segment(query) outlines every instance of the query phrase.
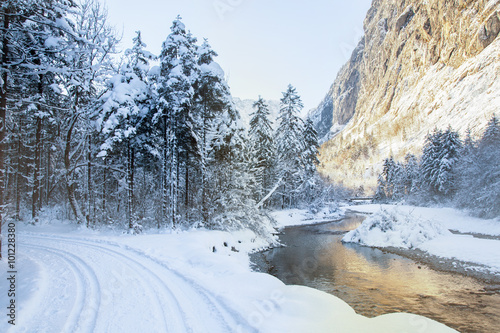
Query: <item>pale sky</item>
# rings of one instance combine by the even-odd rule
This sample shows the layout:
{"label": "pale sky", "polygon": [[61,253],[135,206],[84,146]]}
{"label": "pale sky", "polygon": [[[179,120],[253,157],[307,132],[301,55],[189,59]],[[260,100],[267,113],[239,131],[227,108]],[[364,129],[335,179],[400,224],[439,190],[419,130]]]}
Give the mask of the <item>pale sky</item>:
{"label": "pale sky", "polygon": [[289,83],[296,87],[299,94],[302,98],[306,111],[317,106],[326,94],[339,69],[349,58],[350,54],[363,34],[363,20],[372,0],[319,0],[313,1],[281,0],[100,0],[107,4],[110,24],[123,31],[122,48],[130,48],[136,30],[141,30],[144,42],[148,45],[148,50],[155,54],[160,53],[162,43],[170,32],[170,27],[176,16],[180,14],[187,28],[200,42],[206,37],[212,47],[219,55],[216,60],[224,70],[233,96],[245,99],[257,99],[259,95],[267,99],[279,100]]}

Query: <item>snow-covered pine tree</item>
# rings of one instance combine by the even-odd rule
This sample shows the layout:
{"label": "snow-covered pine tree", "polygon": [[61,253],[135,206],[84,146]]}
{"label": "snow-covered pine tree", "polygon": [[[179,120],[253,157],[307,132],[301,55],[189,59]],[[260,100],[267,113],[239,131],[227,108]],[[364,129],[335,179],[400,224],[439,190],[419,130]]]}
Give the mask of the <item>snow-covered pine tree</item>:
{"label": "snow-covered pine tree", "polygon": [[[152,110],[152,100],[151,86],[147,80],[147,74],[149,70],[149,61],[155,58],[152,54],[144,50],[146,45],[142,42],[140,31],[133,40],[133,48],[125,52],[127,58],[119,73],[112,77],[108,83],[110,90],[101,97],[102,105],[102,111],[97,122],[105,138],[100,147],[101,151],[98,156],[105,158],[109,151],[119,151],[118,156],[125,156],[127,210],[126,211],[127,223],[131,231],[136,231],[134,213],[134,183],[135,163],[137,151],[142,149],[141,127],[144,126],[144,121],[150,119],[149,114]],[[121,163],[121,157],[118,162]]]}
{"label": "snow-covered pine tree", "polygon": [[462,153],[465,155],[467,155],[475,149],[476,145],[476,143],[472,137],[472,133],[470,128],[467,128],[466,135],[466,136],[463,143],[464,152]]}
{"label": "snow-covered pine tree", "polygon": [[439,171],[439,153],[441,137],[444,133],[436,128],[432,134],[428,134],[426,138],[426,142],[424,146],[420,164],[420,173],[422,177],[423,184],[429,192],[434,191],[437,187],[437,175]]}
{"label": "snow-covered pine tree", "polygon": [[266,195],[273,183],[274,179],[273,174],[274,170],[275,152],[275,148],[273,138],[272,122],[269,118],[270,114],[269,107],[260,95],[259,98],[253,105],[254,111],[251,115],[250,126],[248,134],[249,138],[251,155],[251,168],[255,175],[256,183],[256,191],[255,189],[256,199],[259,201]]}
{"label": "snow-covered pine tree", "polygon": [[[246,160],[246,141],[243,128],[239,114],[231,99],[222,112],[223,113],[214,119],[211,139],[209,143],[208,159],[210,163],[207,171],[209,175],[209,181],[207,195],[209,199],[209,204],[208,208],[211,218],[209,222],[212,227],[216,225],[222,226],[223,221],[219,218],[224,215],[226,210],[236,210],[236,204],[241,202],[239,197],[243,192],[233,191],[243,185],[237,182],[237,174],[243,175],[246,170],[245,168],[240,168]],[[247,185],[251,183],[246,178],[240,181]],[[245,186],[245,191],[249,191],[249,186]],[[231,198],[231,195],[237,195],[238,197]]]}
{"label": "snow-covered pine tree", "polygon": [[386,194],[386,185],[387,187],[386,181],[382,173],[381,172],[378,176],[377,181],[377,188],[374,196],[374,200],[378,202],[386,202],[387,199]]}
{"label": "snow-covered pine tree", "polygon": [[303,157],[306,176],[310,178],[316,173],[317,167],[319,164],[319,158],[318,160],[319,152],[319,142],[317,132],[311,119],[307,118],[305,122],[304,135],[304,150]]}
{"label": "snow-covered pine tree", "polygon": [[319,144],[316,130],[311,119],[307,118],[304,124],[304,134],[303,132],[304,150],[302,153],[303,173],[303,184],[300,190],[300,200],[305,203],[309,203],[315,200],[319,194],[317,191],[321,186],[322,181],[317,172],[317,167],[319,164]]}
{"label": "snow-covered pine tree", "polygon": [[407,154],[405,157],[405,163],[403,167],[404,168],[403,173],[403,181],[404,191],[406,196],[417,193],[419,189],[419,182],[420,184],[419,175],[419,164],[418,160],[416,156],[412,154]]}
{"label": "snow-covered pine tree", "polygon": [[497,147],[500,142],[500,123],[496,115],[493,115],[491,119],[488,122],[484,133],[479,143],[479,147],[482,149],[487,149],[493,147]]}
{"label": "snow-covered pine tree", "polygon": [[[180,190],[182,177],[184,176],[184,206],[187,215],[190,188],[189,183],[190,177],[189,173],[194,163],[190,160],[199,158],[198,136],[195,132],[196,126],[193,111],[194,86],[198,78],[199,69],[197,64],[196,39],[188,32],[179,15],[173,22],[171,32],[163,44],[160,59],[161,71],[158,84],[158,93],[157,116],[153,119],[160,123],[164,142],[162,150],[164,191],[163,196],[163,206],[165,218],[170,219],[172,225],[176,225],[179,217],[179,208],[181,201],[181,194]],[[184,167],[184,175],[180,173]]]}
{"label": "snow-covered pine tree", "polygon": [[405,163],[394,161],[392,156],[384,160],[382,173],[378,176],[378,184],[375,196],[376,200],[380,201],[393,200],[401,200],[413,193],[417,191],[418,187],[419,179],[418,180],[419,167],[417,158],[411,154],[407,154],[405,158]]}
{"label": "snow-covered pine tree", "polygon": [[278,126],[275,139],[277,150],[277,167],[278,173],[276,177],[282,181],[281,198],[281,204],[282,208],[295,205],[295,194],[303,179],[303,166],[302,155],[305,149],[303,140],[304,126],[303,120],[299,116],[303,106],[302,102],[294,87],[290,84],[280,100],[280,112],[278,118]]}
{"label": "snow-covered pine tree", "polygon": [[231,102],[223,115],[219,119],[213,139],[214,158],[215,166],[211,175],[213,180],[210,187],[214,189],[210,197],[213,204],[210,208],[212,214],[211,227],[216,229],[229,230],[250,229],[261,237],[265,238],[273,245],[276,241],[272,235],[274,230],[270,219],[264,212],[259,210],[253,197],[252,186],[255,182],[254,175],[250,171],[251,152],[248,146],[248,141],[238,112]]}
{"label": "snow-covered pine tree", "polygon": [[384,193],[383,198],[390,200],[394,200],[394,189],[396,185],[395,182],[396,181],[395,176],[396,163],[392,156],[384,160],[383,166],[383,170],[381,175],[383,181],[380,181],[379,186],[383,186],[379,192]]}
{"label": "snow-covered pine tree", "polygon": [[433,193],[444,196],[451,194],[455,189],[455,182],[453,174],[453,169],[459,158],[459,155],[462,148],[462,143],[457,132],[453,131],[450,126],[445,132],[435,130],[433,134],[427,137],[425,146],[423,152],[421,164],[421,171],[424,181],[429,187]]}
{"label": "snow-covered pine tree", "polygon": [[454,172],[454,167],[459,159],[462,148],[462,142],[457,131],[452,130],[451,125],[443,134],[441,144],[440,156],[439,173],[437,179],[439,185],[437,189],[442,195],[448,195],[452,193],[456,190]]}
{"label": "snow-covered pine tree", "polygon": [[477,194],[471,193],[476,196],[475,201],[478,205],[474,208],[484,217],[490,217],[500,216],[500,131],[500,122],[494,114],[487,124],[485,132],[478,145],[478,152],[480,164],[478,169],[480,172],[477,176]]}
{"label": "snow-covered pine tree", "polygon": [[201,188],[201,215],[205,225],[210,226],[210,221],[213,211],[209,208],[210,194],[209,184],[213,178],[215,169],[218,168],[214,154],[217,149],[213,146],[214,142],[213,140],[214,136],[221,135],[217,131],[225,127],[218,127],[219,122],[227,115],[226,112],[232,108],[232,101],[230,91],[224,77],[224,72],[214,60],[217,54],[210,46],[206,38],[203,44],[198,49],[198,64],[200,68],[200,74],[195,86],[195,102],[197,126],[197,131],[199,134],[199,149],[200,153],[199,170],[201,181],[199,185]]}
{"label": "snow-covered pine tree", "polygon": [[466,152],[459,162],[457,167],[458,189],[455,200],[456,203],[459,207],[469,209],[473,212],[485,218],[492,218],[500,215],[500,207],[498,203],[500,200],[500,125],[495,115],[489,121],[483,135],[476,145],[472,145],[469,149],[465,148]]}
{"label": "snow-covered pine tree", "polygon": [[393,190],[393,200],[397,201],[401,200],[405,197],[406,193],[405,181],[404,172],[404,166],[401,162],[397,161],[399,162],[395,162],[391,177],[394,185]]}

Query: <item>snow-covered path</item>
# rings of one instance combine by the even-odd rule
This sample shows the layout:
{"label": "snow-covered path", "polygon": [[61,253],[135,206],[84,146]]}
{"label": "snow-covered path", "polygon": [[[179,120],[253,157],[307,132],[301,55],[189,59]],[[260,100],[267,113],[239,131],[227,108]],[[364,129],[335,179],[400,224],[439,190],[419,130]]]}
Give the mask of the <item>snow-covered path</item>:
{"label": "snow-covered path", "polygon": [[[5,316],[0,322],[0,332],[117,332],[121,333],[134,332],[308,332],[422,332],[443,332],[454,331],[441,324],[421,316],[400,313],[385,315],[371,319],[357,314],[348,304],[336,297],[308,287],[286,285],[271,275],[250,271],[248,252],[266,244],[249,231],[230,233],[217,231],[197,230],[158,233],[135,236],[93,231],[70,224],[31,226],[19,223],[16,244],[16,326],[10,325]],[[9,282],[5,277],[7,264],[0,260],[0,290],[8,290]],[[3,308],[9,301],[7,293],[1,292],[0,303]]]}
{"label": "snow-covered path", "polygon": [[24,254],[31,263],[39,268],[40,288],[32,295],[31,308],[23,310],[23,320],[19,321],[18,331],[35,332],[106,332],[110,331],[145,332],[202,332],[215,330],[219,332],[229,332],[238,325],[244,324],[244,319],[223,304],[202,287],[164,264],[129,247],[117,245],[111,242],[84,240],[53,235],[39,235],[29,234],[18,238],[19,247],[25,248]]}

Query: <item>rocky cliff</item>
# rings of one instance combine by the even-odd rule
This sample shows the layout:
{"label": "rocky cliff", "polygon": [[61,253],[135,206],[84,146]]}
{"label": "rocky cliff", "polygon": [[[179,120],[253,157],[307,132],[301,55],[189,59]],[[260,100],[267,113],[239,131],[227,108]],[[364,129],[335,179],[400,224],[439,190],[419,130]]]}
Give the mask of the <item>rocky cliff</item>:
{"label": "rocky cliff", "polygon": [[324,175],[350,186],[364,186],[373,187],[383,159],[391,155],[402,159],[407,152],[419,153],[426,135],[436,127],[445,128],[449,125],[463,134],[470,127],[474,134],[480,135],[488,119],[495,113],[500,115],[500,0],[430,0],[418,1],[374,0],[364,22],[364,36],[348,61],[341,70],[327,95],[318,108],[310,113],[319,133],[327,141],[321,146],[320,170]]}

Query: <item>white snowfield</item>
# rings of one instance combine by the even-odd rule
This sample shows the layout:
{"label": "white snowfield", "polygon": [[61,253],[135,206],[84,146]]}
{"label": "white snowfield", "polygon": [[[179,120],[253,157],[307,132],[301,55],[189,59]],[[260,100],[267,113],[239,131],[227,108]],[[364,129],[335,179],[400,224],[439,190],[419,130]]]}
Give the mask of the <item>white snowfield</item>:
{"label": "white snowfield", "polygon": [[268,274],[251,272],[247,252],[266,245],[258,241],[251,232],[228,233],[224,232],[196,230],[174,233],[114,236],[78,228],[72,225],[31,227],[19,223],[17,235],[16,284],[16,326],[8,325],[6,313],[8,281],[6,277],[7,267],[4,259],[1,263],[0,303],[5,312],[0,322],[0,332],[120,332],[274,332],[448,332],[453,330],[439,323],[421,316],[400,313],[385,315],[370,319],[356,314],[350,306],[335,296],[302,286],[287,286]]}
{"label": "white snowfield", "polygon": [[460,261],[464,268],[494,274],[500,274],[500,218],[487,220],[469,216],[463,212],[450,208],[429,208],[398,205],[371,205],[351,206],[351,209],[360,212],[374,214],[365,220],[361,226],[345,235],[342,241],[357,243],[368,246],[381,247],[397,247],[422,250],[439,257]]}

